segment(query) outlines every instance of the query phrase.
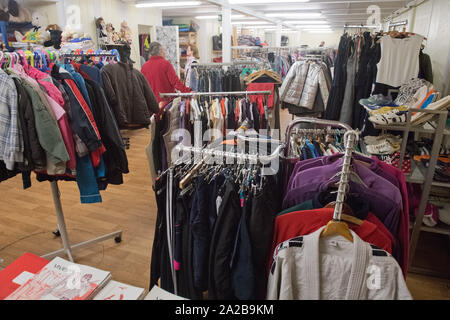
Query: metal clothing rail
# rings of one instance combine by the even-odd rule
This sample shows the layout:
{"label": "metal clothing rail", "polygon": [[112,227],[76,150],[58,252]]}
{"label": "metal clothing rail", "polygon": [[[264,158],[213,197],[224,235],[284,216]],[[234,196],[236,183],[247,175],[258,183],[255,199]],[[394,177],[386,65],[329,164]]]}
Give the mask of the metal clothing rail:
{"label": "metal clothing rail", "polygon": [[274,160],[279,157],[285,146],[284,144],[280,144],[271,155],[250,154],[246,153],[240,153],[224,151],[213,149],[209,149],[194,147],[184,146],[180,145],[175,147],[177,151],[188,152],[198,155],[202,156],[202,159],[205,160],[213,156],[216,156],[224,158],[228,158],[259,163],[267,163]]}
{"label": "metal clothing rail", "polygon": [[256,65],[261,64],[261,62],[255,61],[232,61],[234,62],[216,63],[198,63],[192,64],[192,67],[214,67],[225,66],[244,65]]}
{"label": "metal clothing rail", "polygon": [[272,91],[268,90],[266,91],[248,91],[226,92],[220,92],[190,93],[160,93],[160,98],[167,97],[186,97],[207,96],[237,96],[258,95],[271,95]]}
{"label": "metal clothing rail", "polygon": [[341,173],[336,203],[333,216],[333,221],[341,221],[341,217],[346,197],[349,184],[349,180],[350,170],[354,148],[355,144],[359,138],[359,132],[352,130],[346,132],[344,137],[345,143],[345,150],[344,161]]}
{"label": "metal clothing rail", "polygon": [[337,128],[340,128],[346,131],[352,131],[351,127],[343,123],[335,121],[314,118],[304,117],[299,117],[292,121],[287,128],[286,133],[285,144],[286,142],[286,156],[289,156],[290,152],[290,138],[292,134],[294,127],[302,123],[315,124],[320,125]]}

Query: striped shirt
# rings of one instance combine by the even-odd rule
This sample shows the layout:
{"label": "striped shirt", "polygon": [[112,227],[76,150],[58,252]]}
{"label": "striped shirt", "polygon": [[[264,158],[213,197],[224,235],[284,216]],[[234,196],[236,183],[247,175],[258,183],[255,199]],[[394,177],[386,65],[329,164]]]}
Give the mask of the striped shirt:
{"label": "striped shirt", "polygon": [[14,166],[16,162],[23,163],[24,159],[23,158],[24,146],[22,132],[19,122],[18,115],[18,97],[16,88],[13,80],[2,70],[0,70],[0,160],[4,160],[7,170],[14,170]]}

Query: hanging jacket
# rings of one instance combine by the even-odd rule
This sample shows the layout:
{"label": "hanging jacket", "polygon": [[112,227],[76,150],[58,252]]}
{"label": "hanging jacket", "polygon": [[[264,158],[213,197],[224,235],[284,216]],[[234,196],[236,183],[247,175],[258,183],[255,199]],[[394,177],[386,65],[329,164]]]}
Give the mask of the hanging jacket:
{"label": "hanging jacket", "polygon": [[105,93],[109,103],[116,117],[119,128],[126,128],[134,126],[147,127],[150,123],[150,118],[154,113],[158,113],[159,109],[158,103],[148,82],[144,76],[130,64],[120,62],[116,64],[110,64],[102,68],[102,76]]}
{"label": "hanging jacket", "polygon": [[73,130],[87,147],[90,152],[92,152],[104,148],[101,141],[99,132],[90,109],[79,90],[69,72],[53,64],[52,69],[52,76],[62,83],[69,97],[72,114],[72,118],[71,125]]}
{"label": "hanging jacket", "polygon": [[301,62],[294,65],[290,70],[285,80],[286,81],[286,86],[283,85],[281,89],[282,101],[288,103],[299,106],[302,96],[305,84],[307,77],[310,64]]}
{"label": "hanging jacket", "polygon": [[320,64],[312,63],[309,68],[306,78],[302,95],[300,102],[298,106],[306,108],[310,110],[313,110],[315,100],[318,93],[320,87],[320,93],[322,96],[323,101],[328,101],[329,91],[326,81],[326,77]]}
{"label": "hanging jacket", "polygon": [[17,91],[13,80],[2,70],[0,70],[0,160],[4,161],[8,170],[13,170],[15,162],[23,162],[23,143],[22,134],[17,115]]}
{"label": "hanging jacket", "polygon": [[70,158],[64,143],[64,141],[57,123],[55,119],[51,115],[38,94],[33,87],[24,80],[21,80],[23,87],[28,94],[31,100],[34,113],[36,130],[39,139],[39,143],[46,152],[47,158],[47,167],[52,164],[57,165],[62,164],[65,168],[65,164]]}
{"label": "hanging jacket", "polygon": [[115,119],[102,88],[93,80],[85,80],[90,98],[94,106],[93,111],[94,117],[99,129],[106,151],[103,156],[106,166],[106,178],[108,183],[115,184],[123,184],[123,179],[122,174],[126,174],[129,173],[127,157],[122,137]]}
{"label": "hanging jacket", "polygon": [[275,252],[268,283],[267,300],[413,300],[407,287],[400,268],[398,264],[390,254],[362,240],[354,231],[350,230],[353,239],[353,243],[338,236],[320,238],[325,226],[309,235],[292,239],[280,244]]}

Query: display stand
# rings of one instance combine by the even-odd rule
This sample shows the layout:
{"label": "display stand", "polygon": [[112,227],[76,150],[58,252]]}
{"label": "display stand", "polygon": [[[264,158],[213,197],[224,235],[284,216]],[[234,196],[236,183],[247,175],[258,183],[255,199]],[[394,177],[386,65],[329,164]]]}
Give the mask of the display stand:
{"label": "display stand", "polygon": [[98,243],[105,241],[109,239],[114,239],[116,243],[120,243],[122,240],[122,232],[121,230],[87,241],[73,245],[70,244],[69,238],[65,221],[58,184],[55,180],[51,184],[52,193],[57,216],[58,226],[58,230],[54,234],[61,236],[63,247],[62,249],[43,255],[40,257],[50,260],[57,256],[62,254],[66,254],[70,261],[74,262],[72,251],[74,251]]}
{"label": "display stand", "polygon": [[[436,186],[450,188],[450,183],[445,183],[434,181],[435,170],[439,155],[441,145],[445,136],[450,136],[450,131],[446,129],[446,123],[448,115],[448,110],[441,111],[422,109],[409,109],[407,117],[407,121],[405,125],[374,125],[376,129],[395,131],[403,131],[403,138],[401,150],[401,157],[399,163],[399,169],[401,170],[406,151],[409,133],[414,131],[416,140],[420,134],[430,134],[434,136],[434,140],[428,169],[423,170],[412,162],[411,175],[405,176],[407,182],[412,183],[421,184],[423,189],[417,216],[411,227],[412,231],[410,243],[409,268],[410,272],[433,276],[448,277],[448,275],[443,275],[432,270],[411,266],[414,259],[420,235],[422,231],[441,234],[450,236],[450,226],[440,224],[435,227],[428,227],[423,224],[424,215],[430,197],[431,187]],[[416,112],[426,113],[435,115],[434,119],[437,119],[437,127],[428,130],[424,125],[416,126],[411,123],[412,113]]]}

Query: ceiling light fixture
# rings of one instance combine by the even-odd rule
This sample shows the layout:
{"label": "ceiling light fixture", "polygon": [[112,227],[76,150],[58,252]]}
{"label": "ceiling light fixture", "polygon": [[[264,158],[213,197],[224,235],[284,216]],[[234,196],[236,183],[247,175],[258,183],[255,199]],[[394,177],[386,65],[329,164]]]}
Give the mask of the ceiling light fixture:
{"label": "ceiling light fixture", "polygon": [[177,7],[194,6],[198,6],[202,4],[202,2],[200,1],[180,1],[178,2],[148,2],[140,3],[136,4],[136,7],[139,8],[162,7]]}
{"label": "ceiling light fixture", "polygon": [[290,18],[317,18],[322,17],[322,14],[321,13],[313,12],[299,12],[295,13],[291,12],[280,12],[276,13],[269,13],[264,15],[267,17],[271,17]]}
{"label": "ceiling light fixture", "polygon": [[333,30],[305,30],[309,33],[333,33]]}
{"label": "ceiling light fixture", "polygon": [[304,29],[330,29],[330,25],[302,25],[298,26],[299,28]]}
{"label": "ceiling light fixture", "polygon": [[327,24],[328,22],[324,20],[294,20],[290,21],[286,21],[286,23],[298,25],[309,24],[314,25],[318,25]]}
{"label": "ceiling light fixture", "polygon": [[311,1],[309,0],[277,0],[279,1],[273,0],[229,0],[229,3],[232,4],[265,4],[272,3],[276,4],[283,3],[303,3]]}
{"label": "ceiling light fixture", "polygon": [[236,21],[232,22],[232,25],[273,25],[273,23],[262,21]]}
{"label": "ceiling light fixture", "polygon": [[[206,15],[202,16],[196,16],[195,19],[202,20],[209,20],[218,19],[219,17],[219,15]],[[246,18],[246,16],[244,15],[232,15],[231,18],[234,19],[239,19]]]}

